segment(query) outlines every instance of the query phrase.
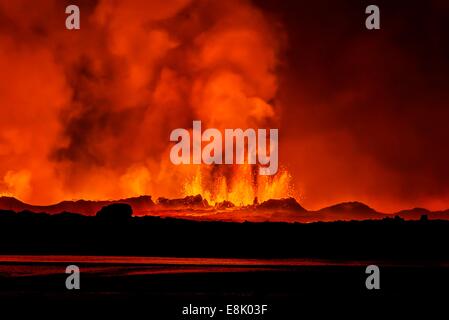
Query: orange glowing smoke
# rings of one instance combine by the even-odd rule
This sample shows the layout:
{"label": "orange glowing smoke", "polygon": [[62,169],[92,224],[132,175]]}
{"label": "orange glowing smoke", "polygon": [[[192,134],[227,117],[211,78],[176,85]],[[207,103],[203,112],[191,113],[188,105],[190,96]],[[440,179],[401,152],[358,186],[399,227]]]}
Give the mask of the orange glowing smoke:
{"label": "orange glowing smoke", "polygon": [[[425,6],[411,2],[405,12],[396,1],[384,1],[383,6],[388,15],[388,28],[369,33],[364,27],[364,9],[345,1],[207,0],[112,0],[76,1],[81,11],[81,31],[65,30],[65,7],[73,2],[66,0],[0,0],[0,195],[11,195],[33,204],[47,204],[69,199],[116,199],[146,194],[171,198],[200,193],[212,203],[228,200],[238,204],[291,195],[291,179],[301,192],[300,204],[309,209],[318,209],[340,202],[358,200],[386,213],[414,207],[445,211],[449,206],[449,157],[447,121],[449,117],[448,60],[447,1],[429,1]],[[170,133],[174,128],[190,128],[193,120],[200,120],[207,128],[279,128],[279,163],[283,168],[276,177],[257,177],[250,168],[236,166],[175,166],[169,161]],[[403,31],[411,28],[413,22],[413,38]],[[415,19],[423,14],[430,19]]]}
{"label": "orange glowing smoke", "polygon": [[275,104],[278,85],[277,71],[282,43],[282,32],[258,7],[245,0],[210,1],[206,0],[102,1],[81,6],[81,31],[69,31],[64,28],[66,2],[57,0],[45,0],[37,2],[0,0],[0,68],[2,72],[0,87],[0,193],[17,197],[30,203],[43,204],[74,198],[95,199],[123,198],[144,194],[173,197],[199,193],[212,203],[228,200],[236,204],[251,204],[256,196],[260,201],[291,195],[290,175],[284,170],[274,177],[257,177],[250,167],[229,166],[225,168],[185,166],[175,167],[169,160],[169,134],[172,129],[186,127],[195,119],[201,119],[208,128],[256,128],[279,127],[279,106]]}

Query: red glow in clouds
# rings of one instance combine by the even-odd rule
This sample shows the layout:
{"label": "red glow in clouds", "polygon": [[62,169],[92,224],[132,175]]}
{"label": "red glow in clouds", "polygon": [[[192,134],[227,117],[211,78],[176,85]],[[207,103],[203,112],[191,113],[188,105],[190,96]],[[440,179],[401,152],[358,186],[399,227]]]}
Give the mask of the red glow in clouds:
{"label": "red glow in clouds", "polygon": [[[378,3],[382,10],[382,30],[368,31],[365,27],[365,8],[357,1],[299,4],[295,1],[188,1],[80,1],[81,30],[66,30],[65,23],[67,1],[0,1],[0,192],[36,204],[46,204],[68,199],[116,199],[144,194],[172,197],[200,193],[210,201],[229,200],[244,204],[251,203],[256,195],[260,201],[294,195],[305,207],[312,209],[347,200],[363,201],[380,210],[391,211],[408,207],[423,206],[432,209],[447,209],[449,205],[449,151],[447,145],[449,50],[447,25],[449,9],[445,1],[432,1],[403,10],[399,4]],[[259,177],[251,166],[192,165],[176,166],[170,162],[170,132],[176,128],[190,128],[196,118],[209,128],[279,128],[279,172],[273,177]]]}

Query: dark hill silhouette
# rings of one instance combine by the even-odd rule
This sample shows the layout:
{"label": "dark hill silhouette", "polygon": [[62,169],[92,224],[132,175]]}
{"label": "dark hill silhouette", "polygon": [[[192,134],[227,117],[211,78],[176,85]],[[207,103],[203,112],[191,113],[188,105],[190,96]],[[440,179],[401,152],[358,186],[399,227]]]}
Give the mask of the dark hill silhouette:
{"label": "dark hill silhouette", "polygon": [[385,217],[385,214],[380,213],[363,203],[359,202],[345,202],[324,208],[317,211],[317,218],[322,221],[354,220],[381,219]]}
{"label": "dark hill silhouette", "polygon": [[306,222],[315,220],[313,214],[308,211],[304,208],[293,198],[285,198],[283,199],[272,199],[265,201],[260,204],[255,206],[254,209],[255,213],[261,212],[265,212],[269,216],[262,217],[259,221],[280,222],[286,221],[295,222]]}
{"label": "dark hill silhouette", "polygon": [[404,210],[400,211],[394,214],[400,216],[407,220],[419,220],[422,215],[426,215],[429,219],[435,220],[436,219],[440,219],[449,220],[449,210],[441,211],[430,211],[424,208],[413,208],[415,209]]}
{"label": "dark hill silhouette", "polygon": [[8,210],[19,211],[26,210],[30,207],[33,207],[13,197],[2,196],[1,198],[0,196],[0,206],[2,210]]}
{"label": "dark hill silhouette", "polygon": [[412,209],[402,210],[396,213],[398,215],[405,218],[406,219],[411,219],[415,220],[419,219],[422,215],[428,215],[432,213],[432,212],[424,208],[414,208]]}
{"label": "dark hill silhouette", "polygon": [[301,212],[303,213],[308,211],[302,207],[294,198],[290,197],[291,198],[277,199],[270,199],[266,201],[263,202],[257,206],[257,209],[261,209],[275,211],[281,210],[297,212]]}

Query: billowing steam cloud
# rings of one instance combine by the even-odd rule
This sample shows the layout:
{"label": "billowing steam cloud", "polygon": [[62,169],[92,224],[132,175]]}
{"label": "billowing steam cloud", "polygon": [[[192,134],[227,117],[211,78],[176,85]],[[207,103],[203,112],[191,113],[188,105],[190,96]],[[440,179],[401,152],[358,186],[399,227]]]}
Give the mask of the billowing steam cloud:
{"label": "billowing steam cloud", "polygon": [[[232,179],[237,169],[176,167],[169,162],[169,134],[172,129],[181,127],[190,128],[193,119],[201,119],[206,126],[220,128],[269,127],[277,122],[274,102],[278,83],[276,75],[282,43],[280,34],[261,10],[247,1],[191,1],[187,0],[127,1],[103,1],[81,4],[81,31],[69,31],[64,28],[66,2],[54,0],[34,2],[1,0],[0,5],[0,68],[3,78],[0,83],[0,191],[34,203],[46,203],[73,198],[116,198],[145,194],[178,196],[185,192],[217,193],[204,187],[219,175],[223,178],[216,187],[225,193],[238,191],[231,185],[240,183],[259,184],[251,173],[241,173],[238,179]],[[260,189],[272,196],[277,196],[286,191],[287,177],[282,176],[279,188],[268,182],[260,181]],[[240,187],[238,196],[250,199],[260,194],[257,190],[242,196]]]}
{"label": "billowing steam cloud", "polygon": [[[118,198],[143,194],[172,197],[200,193],[212,200],[251,203],[255,196],[260,200],[289,194],[290,176],[281,169],[287,167],[301,196],[300,203],[309,209],[316,209],[342,201],[362,201],[381,211],[393,211],[416,206],[442,211],[449,207],[449,156],[447,123],[449,118],[449,60],[448,29],[449,9],[447,1],[378,1],[382,14],[381,30],[371,31],[365,29],[365,3],[361,1],[193,0],[98,1],[92,0],[0,0],[0,194],[9,194],[31,203],[46,203],[75,198]],[[176,128],[191,128],[193,120],[201,120],[204,128],[279,128],[280,173],[273,179],[261,179],[248,167],[173,165],[169,160],[169,133]],[[66,6],[75,3],[81,8],[81,31],[65,30]],[[288,47],[284,46],[284,30],[288,36]]]}

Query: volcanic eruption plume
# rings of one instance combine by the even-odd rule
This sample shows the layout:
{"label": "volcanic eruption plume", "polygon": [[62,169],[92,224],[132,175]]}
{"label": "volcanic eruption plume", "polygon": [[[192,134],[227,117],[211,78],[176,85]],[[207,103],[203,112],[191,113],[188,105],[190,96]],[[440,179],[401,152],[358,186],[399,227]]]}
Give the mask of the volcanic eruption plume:
{"label": "volcanic eruption plume", "polygon": [[[228,200],[238,204],[251,204],[256,196],[260,201],[291,194],[290,175],[283,169],[275,177],[259,177],[252,166],[197,165],[175,166],[169,160],[169,133],[174,128],[188,128],[193,119],[201,119],[205,126],[217,128],[269,128],[278,125],[280,108],[275,104],[278,81],[276,73],[284,41],[281,28],[249,1],[191,1],[187,0],[157,1],[115,1],[81,2],[81,30],[74,32],[64,29],[65,7],[69,2],[49,0],[33,4],[28,1],[0,1],[0,68],[9,79],[0,83],[0,98],[1,108],[0,165],[0,191],[33,203],[46,203],[75,198],[122,198],[144,194],[178,196],[201,193],[210,202]],[[39,11],[29,7],[39,5]]]}

